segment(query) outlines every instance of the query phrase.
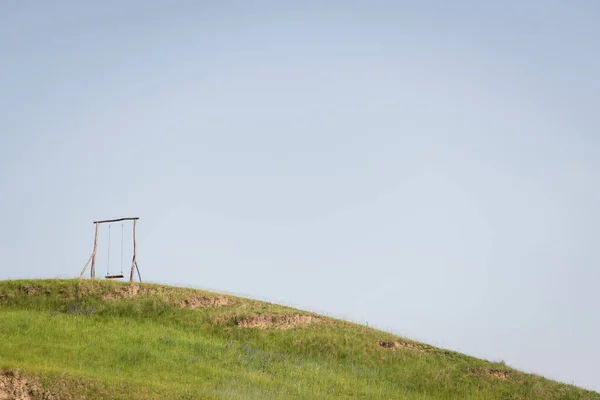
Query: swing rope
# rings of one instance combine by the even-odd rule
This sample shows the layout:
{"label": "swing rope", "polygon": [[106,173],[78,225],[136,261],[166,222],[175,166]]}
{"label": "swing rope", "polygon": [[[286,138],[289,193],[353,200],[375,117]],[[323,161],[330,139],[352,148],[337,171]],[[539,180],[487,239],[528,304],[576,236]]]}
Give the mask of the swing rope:
{"label": "swing rope", "polygon": [[108,234],[108,256],[107,271],[107,275],[110,275],[110,256],[111,238],[111,226],[109,223],[108,229],[109,227]]}
{"label": "swing rope", "polygon": [[106,278],[109,279],[123,278],[123,267],[124,245],[123,247],[124,241],[124,223],[122,223],[121,230],[121,250],[120,248],[121,258],[120,264],[121,266],[121,270],[120,274],[114,273],[116,274],[111,274],[110,270],[111,258],[110,260],[111,242],[111,224],[108,225],[108,252],[107,271]]}
{"label": "swing rope", "polygon": [[123,275],[123,247],[124,229],[124,225],[122,222],[121,239],[121,275]]}

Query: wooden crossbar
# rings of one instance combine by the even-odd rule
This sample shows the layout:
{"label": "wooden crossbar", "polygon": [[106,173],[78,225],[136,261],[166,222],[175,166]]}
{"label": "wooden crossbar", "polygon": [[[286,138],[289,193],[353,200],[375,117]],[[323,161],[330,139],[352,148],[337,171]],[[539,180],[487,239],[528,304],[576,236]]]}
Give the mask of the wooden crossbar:
{"label": "wooden crossbar", "polygon": [[128,218],[123,218],[107,220],[94,221],[93,223],[96,224],[107,223],[118,222],[128,220],[139,220],[139,217],[130,217]]}

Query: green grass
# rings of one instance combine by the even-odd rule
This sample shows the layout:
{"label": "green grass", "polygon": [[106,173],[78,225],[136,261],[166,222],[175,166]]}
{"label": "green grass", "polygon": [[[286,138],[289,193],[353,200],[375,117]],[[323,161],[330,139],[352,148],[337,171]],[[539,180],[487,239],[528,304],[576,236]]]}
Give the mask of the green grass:
{"label": "green grass", "polygon": [[[195,309],[179,308],[181,301],[194,296],[213,297],[217,294],[187,289],[144,284],[140,287],[148,291],[129,298],[103,301],[104,296],[127,286],[116,282],[79,280],[0,281],[0,369],[7,371],[20,370],[26,375],[40,377],[45,388],[73,398],[144,399],[406,399],[414,400],[471,399],[527,400],[532,399],[600,399],[599,394],[516,371],[500,363],[492,363],[453,352],[415,343],[371,328],[325,317],[319,317],[319,322],[283,330],[272,327],[265,329],[240,327],[235,322],[257,315],[314,315],[278,305],[228,296],[233,304]],[[413,344],[393,350],[381,348],[381,340]]]}

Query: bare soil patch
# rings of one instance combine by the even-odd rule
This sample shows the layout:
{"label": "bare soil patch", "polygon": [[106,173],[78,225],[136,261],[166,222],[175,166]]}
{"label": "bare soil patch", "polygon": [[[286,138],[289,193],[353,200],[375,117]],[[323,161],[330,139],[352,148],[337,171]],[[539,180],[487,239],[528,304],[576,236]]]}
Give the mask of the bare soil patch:
{"label": "bare soil patch", "polygon": [[45,295],[47,295],[51,293],[46,289],[35,284],[31,284],[27,283],[29,284],[25,284],[20,287],[20,291],[28,296]]}
{"label": "bare soil patch", "polygon": [[[175,299],[167,300],[166,301],[173,305],[183,308],[193,309],[224,306],[232,304],[235,302],[230,298],[225,296],[216,296],[196,295],[180,300]],[[146,296],[161,293],[157,288],[138,285],[124,285],[103,296],[102,299],[106,301],[114,301],[134,298],[140,296]]]}
{"label": "bare soil patch", "polygon": [[37,294],[38,290],[38,288],[34,286],[28,286],[24,288],[28,296],[33,296]]}
{"label": "bare soil patch", "polygon": [[102,290],[101,286],[97,282],[90,280],[80,280],[77,285],[75,289],[76,289],[76,294],[78,297],[96,294]]}
{"label": "bare soil patch", "polygon": [[421,344],[401,341],[397,340],[391,341],[380,340],[379,343],[379,347],[385,349],[393,351],[404,349],[414,350],[420,352],[424,352],[429,350],[429,348]]}
{"label": "bare soil patch", "polygon": [[193,309],[211,307],[215,307],[226,306],[232,304],[233,302],[230,298],[223,296],[194,296],[180,302],[179,305],[180,308],[186,308]]}
{"label": "bare soil patch", "polygon": [[142,295],[149,295],[155,293],[157,289],[138,285],[124,285],[113,291],[104,295],[101,299],[111,301],[136,297]]}
{"label": "bare soil patch", "polygon": [[258,328],[262,329],[273,328],[284,330],[293,328],[298,326],[302,326],[319,322],[320,318],[308,315],[255,315],[255,316],[238,319],[236,321],[236,326],[244,328]]}
{"label": "bare soil patch", "polygon": [[511,371],[498,369],[482,368],[474,369],[469,371],[469,376],[482,376],[505,381],[509,379],[511,375]]}
{"label": "bare soil patch", "polygon": [[39,379],[29,377],[25,377],[18,372],[6,371],[0,371],[0,400],[59,400],[62,398],[42,389]]}

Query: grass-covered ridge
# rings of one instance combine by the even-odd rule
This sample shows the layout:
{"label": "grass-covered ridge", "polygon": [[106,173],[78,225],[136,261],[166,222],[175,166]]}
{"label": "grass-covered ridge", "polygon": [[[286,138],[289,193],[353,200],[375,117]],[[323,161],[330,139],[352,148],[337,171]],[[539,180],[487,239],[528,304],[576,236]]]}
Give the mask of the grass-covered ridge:
{"label": "grass-covered ridge", "polygon": [[147,284],[132,286],[110,281],[69,280],[0,281],[0,371],[0,399],[7,380],[37,380],[47,397],[54,392],[54,398],[159,399],[370,399],[503,399],[600,399],[599,394],[516,371],[500,363],[493,363],[425,345],[359,325],[268,303],[195,290]]}

